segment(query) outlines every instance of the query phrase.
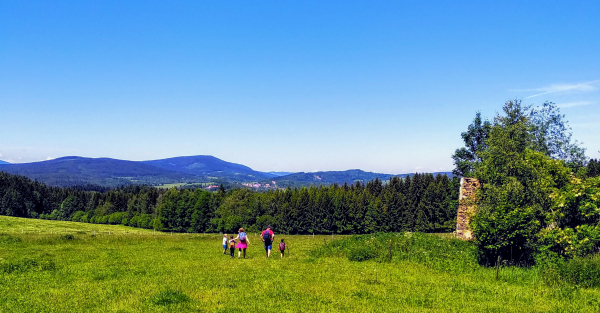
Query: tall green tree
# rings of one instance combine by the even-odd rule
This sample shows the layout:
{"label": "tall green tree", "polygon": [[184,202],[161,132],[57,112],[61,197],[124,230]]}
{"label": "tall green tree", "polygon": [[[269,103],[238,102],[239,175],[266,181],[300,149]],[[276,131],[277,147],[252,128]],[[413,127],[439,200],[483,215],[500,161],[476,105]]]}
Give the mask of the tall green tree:
{"label": "tall green tree", "polygon": [[486,140],[487,142],[492,125],[489,121],[481,119],[481,112],[476,112],[476,114],[472,124],[469,125],[466,132],[461,133],[461,136],[466,146],[456,150],[452,157],[454,161],[455,167],[452,174],[459,176],[472,176],[476,165],[482,161],[479,154],[487,148]]}
{"label": "tall green tree", "polygon": [[569,170],[564,166],[562,161],[554,160],[540,152],[534,150],[535,144],[528,121],[528,117],[519,103],[509,102],[503,107],[504,115],[497,115],[487,143],[488,149],[481,152],[482,162],[476,169],[475,175],[480,181],[482,186],[477,196],[478,206],[477,213],[472,222],[472,226],[483,263],[492,263],[497,256],[514,261],[531,261],[539,231],[546,226],[545,217],[551,210],[552,203],[550,195],[566,185],[569,180]]}

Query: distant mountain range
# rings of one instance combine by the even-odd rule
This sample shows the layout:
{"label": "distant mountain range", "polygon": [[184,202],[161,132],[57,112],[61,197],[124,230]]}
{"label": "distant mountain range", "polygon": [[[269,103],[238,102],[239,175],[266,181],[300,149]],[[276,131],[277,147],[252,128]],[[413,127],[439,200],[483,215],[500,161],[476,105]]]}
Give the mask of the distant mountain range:
{"label": "distant mountain range", "polygon": [[0,160],[0,164],[11,164],[8,162],[4,161]]}
{"label": "distant mountain range", "polygon": [[[142,161],[131,161],[106,158],[89,158],[74,156],[60,158],[52,160],[29,163],[12,164],[0,161],[0,171],[25,176],[53,186],[70,186],[91,184],[108,187],[135,184],[157,185],[206,183],[210,182],[235,184],[264,182],[273,187],[273,180],[276,187],[319,185],[353,183],[357,180],[363,182],[375,179],[386,180],[393,176],[405,176],[410,174],[395,175],[366,172],[358,169],[345,171],[327,171],[311,173],[265,172],[256,171],[244,165],[224,161],[213,156],[202,155],[198,156],[185,156],[158,160]],[[452,173],[441,173],[448,175]]]}
{"label": "distant mountain range", "polygon": [[378,178],[381,180],[387,180],[395,175],[367,172],[357,169],[352,170],[342,171],[324,171],[309,173],[301,172],[273,178],[271,180],[276,182],[279,186],[291,186],[311,184],[320,185],[329,185],[334,183],[343,184],[346,182],[350,185],[356,181],[366,182]]}
{"label": "distant mountain range", "polygon": [[[387,174],[368,172],[357,169],[351,169],[353,170],[341,171],[326,171],[307,173],[302,172],[298,173],[294,173],[280,177],[272,178],[271,181],[275,181],[278,186],[295,186],[318,185],[330,185],[336,183],[340,185],[346,183],[351,184],[357,181],[364,183],[373,180],[377,178],[384,181],[396,176],[401,177],[411,176],[415,173],[403,174]],[[443,175],[452,176],[452,172],[437,172],[433,175],[439,174]]]}
{"label": "distant mountain range", "polygon": [[61,186],[69,186],[91,184],[110,187],[133,184],[165,184],[177,182],[198,181],[197,176],[162,169],[142,162],[129,161],[106,158],[86,158],[73,156],[38,162],[14,164],[0,164],[0,171],[20,175],[43,182],[50,185]]}
{"label": "distant mountain range", "polygon": [[267,172],[267,174],[269,174],[273,176],[273,177],[277,177],[282,176],[293,174],[293,172],[278,172],[270,171],[272,172]]}

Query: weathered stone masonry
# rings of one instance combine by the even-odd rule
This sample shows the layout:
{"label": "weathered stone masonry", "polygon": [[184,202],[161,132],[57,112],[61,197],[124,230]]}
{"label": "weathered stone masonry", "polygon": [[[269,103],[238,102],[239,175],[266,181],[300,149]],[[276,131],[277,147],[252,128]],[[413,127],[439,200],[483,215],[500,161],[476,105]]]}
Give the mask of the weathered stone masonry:
{"label": "weathered stone masonry", "polygon": [[469,225],[470,217],[475,213],[476,207],[473,202],[475,192],[480,186],[479,181],[475,178],[470,178],[462,177],[461,179],[460,186],[459,203],[457,215],[457,219],[456,234],[457,238],[465,240],[473,240],[473,234]]}

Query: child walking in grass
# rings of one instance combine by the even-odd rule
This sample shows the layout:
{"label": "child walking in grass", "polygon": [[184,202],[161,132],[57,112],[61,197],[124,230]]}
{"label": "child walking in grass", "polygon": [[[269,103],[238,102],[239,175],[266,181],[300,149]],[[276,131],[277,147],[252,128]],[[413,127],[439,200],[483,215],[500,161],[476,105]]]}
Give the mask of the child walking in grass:
{"label": "child walking in grass", "polygon": [[236,242],[233,235],[231,235],[230,238],[229,243],[230,253],[231,259],[232,257],[233,259],[236,246]]}
{"label": "child walking in grass", "polygon": [[243,257],[246,258],[246,253],[247,245],[250,243],[248,237],[243,228],[240,228],[238,232],[238,237],[235,239],[239,239],[239,241],[237,245],[238,250],[239,249],[238,253],[238,257],[239,259],[243,250]]}
{"label": "child walking in grass", "polygon": [[223,250],[224,248],[223,254],[226,254],[227,253],[228,243],[228,239],[227,234],[224,234],[222,241]]}
{"label": "child walking in grass", "polygon": [[285,253],[285,250],[288,246],[285,244],[284,239],[281,239],[281,241],[279,245],[278,250],[279,250],[281,254],[281,258],[283,258]]}

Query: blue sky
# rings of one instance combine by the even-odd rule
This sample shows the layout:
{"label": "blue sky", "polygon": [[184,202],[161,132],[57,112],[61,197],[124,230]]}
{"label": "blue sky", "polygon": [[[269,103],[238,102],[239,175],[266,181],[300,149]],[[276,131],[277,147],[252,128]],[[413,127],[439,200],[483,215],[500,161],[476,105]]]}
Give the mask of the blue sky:
{"label": "blue sky", "polygon": [[519,1],[443,1],[439,2],[363,1],[258,1],[1,1],[0,6],[0,159],[15,163],[36,161],[70,155],[137,160],[157,159],[185,155],[209,155],[264,171],[303,171],[360,169],[388,173],[447,171],[453,169],[451,153],[462,145],[460,133],[465,130],[478,110],[491,119],[508,99],[521,98],[525,104],[541,105],[546,100],[558,103],[573,129],[573,138],[583,141],[590,157],[600,157],[600,25],[598,1],[540,1],[523,3]]}

